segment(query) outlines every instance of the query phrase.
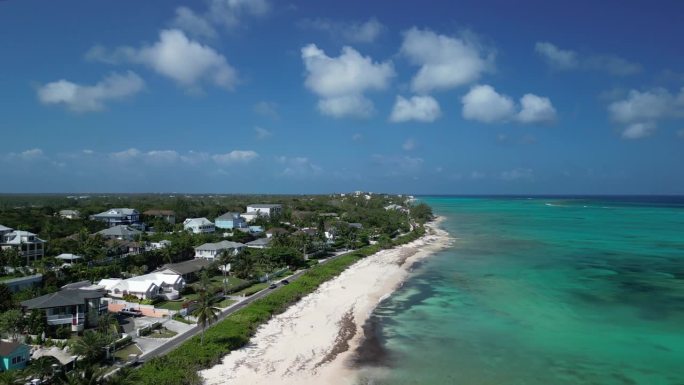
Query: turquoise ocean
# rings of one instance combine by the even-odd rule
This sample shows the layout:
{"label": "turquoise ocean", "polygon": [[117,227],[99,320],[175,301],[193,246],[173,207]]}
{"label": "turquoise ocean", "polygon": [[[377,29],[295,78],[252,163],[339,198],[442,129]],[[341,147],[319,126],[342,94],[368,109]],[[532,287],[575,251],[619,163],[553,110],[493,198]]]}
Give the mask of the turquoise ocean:
{"label": "turquoise ocean", "polygon": [[555,385],[571,384],[632,385],[684,385],[684,199],[675,197],[589,198],[487,198],[423,197],[436,214],[447,217],[442,226],[455,238],[453,245],[415,266],[410,277],[402,287],[381,303],[365,326],[368,338],[359,349],[357,360],[364,384]]}

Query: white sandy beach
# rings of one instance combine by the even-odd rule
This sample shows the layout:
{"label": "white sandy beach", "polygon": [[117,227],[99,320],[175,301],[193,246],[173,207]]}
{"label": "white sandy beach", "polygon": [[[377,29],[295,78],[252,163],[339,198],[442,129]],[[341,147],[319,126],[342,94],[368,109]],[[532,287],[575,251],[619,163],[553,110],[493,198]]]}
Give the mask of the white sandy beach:
{"label": "white sandy beach", "polygon": [[382,298],[396,289],[407,276],[411,265],[415,262],[446,246],[450,241],[448,234],[436,226],[439,221],[430,224],[428,234],[412,243],[389,250],[385,250],[359,261],[336,278],[323,284],[316,291],[271,320],[260,328],[247,346],[226,356],[222,363],[200,373],[207,385],[228,384],[269,384],[320,384],[354,384],[355,372],[346,363],[363,338],[363,325]]}

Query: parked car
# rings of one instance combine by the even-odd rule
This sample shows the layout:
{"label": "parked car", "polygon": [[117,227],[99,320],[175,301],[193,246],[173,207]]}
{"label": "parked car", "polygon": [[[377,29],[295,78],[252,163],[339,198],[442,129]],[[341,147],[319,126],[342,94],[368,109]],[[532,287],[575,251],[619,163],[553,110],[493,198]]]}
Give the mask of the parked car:
{"label": "parked car", "polygon": [[277,284],[273,283],[268,287],[271,289],[275,289],[277,286]]}
{"label": "parked car", "polygon": [[286,279],[285,279],[280,282],[284,285],[290,284],[288,283],[290,282]]}
{"label": "parked car", "polygon": [[125,308],[120,311],[120,314],[136,317],[139,317],[143,315],[143,313],[139,310],[137,309]]}

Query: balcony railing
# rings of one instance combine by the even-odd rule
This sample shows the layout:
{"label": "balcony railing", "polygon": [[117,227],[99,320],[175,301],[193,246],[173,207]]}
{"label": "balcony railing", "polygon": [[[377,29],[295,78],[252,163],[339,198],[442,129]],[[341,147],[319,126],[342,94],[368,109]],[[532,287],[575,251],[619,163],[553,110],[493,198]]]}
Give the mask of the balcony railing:
{"label": "balcony railing", "polygon": [[51,315],[47,316],[47,321],[48,325],[74,324],[74,319],[77,324],[83,324],[85,320],[85,316],[83,313],[79,313],[75,316],[72,314],[63,314]]}

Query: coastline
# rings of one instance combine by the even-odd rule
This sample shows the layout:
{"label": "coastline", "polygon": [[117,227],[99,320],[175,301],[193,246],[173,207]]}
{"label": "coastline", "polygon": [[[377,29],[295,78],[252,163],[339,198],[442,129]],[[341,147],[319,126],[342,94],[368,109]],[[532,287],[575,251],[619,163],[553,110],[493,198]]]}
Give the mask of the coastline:
{"label": "coastline", "polygon": [[445,218],[439,217],[426,225],[428,232],[422,237],[405,245],[378,252],[355,263],[337,277],[321,285],[318,289],[260,327],[247,346],[225,356],[220,364],[199,372],[206,385],[229,384],[318,384],[322,383],[346,385],[355,383],[357,373],[351,361],[365,337],[364,325],[379,302],[398,288],[408,275],[413,264],[446,247],[452,241],[448,233],[438,226]]}

